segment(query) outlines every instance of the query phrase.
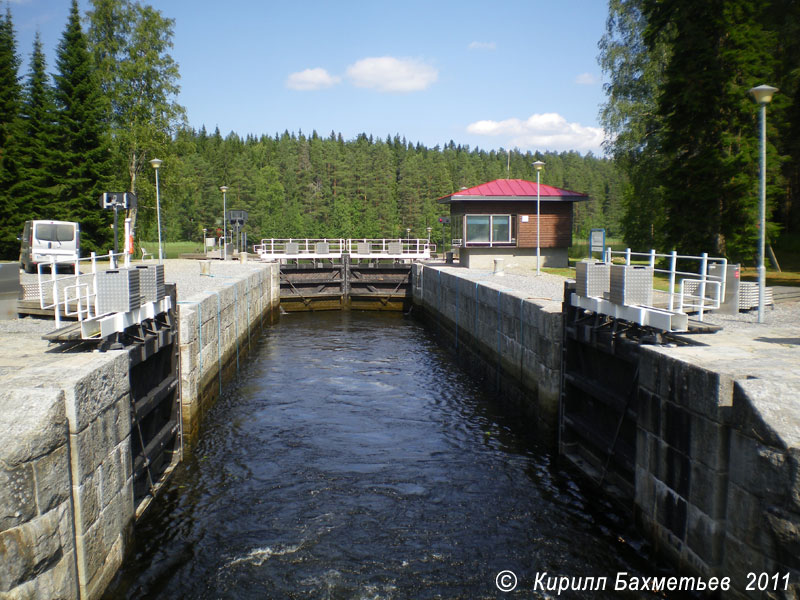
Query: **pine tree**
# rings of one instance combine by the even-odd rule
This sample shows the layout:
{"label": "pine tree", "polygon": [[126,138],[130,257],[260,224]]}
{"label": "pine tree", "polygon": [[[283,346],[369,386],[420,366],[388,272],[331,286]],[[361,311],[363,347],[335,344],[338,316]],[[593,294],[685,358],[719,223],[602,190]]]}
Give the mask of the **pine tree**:
{"label": "pine tree", "polygon": [[58,218],[80,222],[83,250],[104,252],[108,247],[110,214],[99,207],[98,198],[110,181],[110,158],[108,134],[106,127],[106,106],[88,47],[87,39],[81,28],[77,0],[72,0],[68,22],[57,49],[55,84],[55,99],[57,111],[55,117],[55,134],[57,149],[50,157],[50,167],[56,183]]}
{"label": "pine tree", "polygon": [[16,49],[16,44],[10,8],[7,8],[5,17],[0,20],[0,257],[7,259],[17,258],[19,249],[19,243],[16,238],[22,231],[22,223],[26,216],[20,213],[22,209],[11,192],[12,187],[20,178],[19,151],[22,145],[19,138],[19,114],[20,108],[19,59]]}
{"label": "pine tree", "polygon": [[706,252],[736,258],[751,257],[757,237],[756,221],[757,203],[755,184],[757,180],[758,150],[756,108],[748,94],[748,89],[759,83],[765,73],[772,73],[775,67],[768,51],[775,37],[763,28],[762,6],[747,0],[712,0],[699,3],[693,0],[645,1],[645,11],[648,21],[648,44],[654,49],[654,39],[668,27],[674,28],[673,47],[658,101],[664,127],[660,150],[668,161],[659,174],[665,183],[666,231],[668,239],[680,253],[695,254]]}
{"label": "pine tree", "polygon": [[28,76],[23,93],[21,130],[26,141],[21,153],[21,175],[18,182],[11,189],[12,194],[22,207],[27,207],[28,218],[50,218],[55,208],[54,183],[48,167],[50,163],[50,155],[55,149],[53,118],[55,113],[52,90],[46,70],[46,62],[39,34],[37,32],[31,57],[31,70]]}

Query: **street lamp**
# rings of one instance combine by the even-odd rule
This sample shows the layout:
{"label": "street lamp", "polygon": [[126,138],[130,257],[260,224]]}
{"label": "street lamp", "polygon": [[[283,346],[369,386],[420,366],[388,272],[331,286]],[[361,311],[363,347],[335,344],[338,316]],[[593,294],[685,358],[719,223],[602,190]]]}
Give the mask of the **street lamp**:
{"label": "street lamp", "polygon": [[224,185],[219,188],[223,195],[223,256],[223,260],[227,260],[227,246],[226,223],[227,218],[226,207],[226,192],[228,191],[229,187]]}
{"label": "street lamp", "polygon": [[156,192],[157,214],[158,240],[159,264],[161,264],[163,260],[163,256],[161,234],[160,206],[159,191],[159,184],[158,171],[163,161],[159,159],[155,158],[149,161],[155,171],[156,181]]}
{"label": "street lamp", "polygon": [[779,89],[766,85],[760,85],[749,90],[757,103],[761,105],[760,128],[760,192],[759,225],[758,282],[758,323],[764,323],[765,281],[765,267],[764,263],[765,253],[766,213],[766,106],[772,99],[773,94]]}
{"label": "street lamp", "polygon": [[536,252],[537,262],[536,260],[537,268],[537,276],[540,276],[540,188],[540,173],[545,163],[538,160],[532,163],[536,171],[537,179],[537,232],[536,236],[537,242]]}

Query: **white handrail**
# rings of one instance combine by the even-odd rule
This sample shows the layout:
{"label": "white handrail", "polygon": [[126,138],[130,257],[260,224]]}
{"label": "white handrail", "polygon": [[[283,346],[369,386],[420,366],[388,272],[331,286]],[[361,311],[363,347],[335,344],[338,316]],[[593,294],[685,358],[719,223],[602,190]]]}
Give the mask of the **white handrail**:
{"label": "white handrail", "polygon": [[[612,263],[614,256],[623,257],[625,265],[631,265],[634,260],[648,263],[656,273],[667,274],[669,281],[669,311],[675,311],[675,297],[678,297],[678,312],[685,312],[685,309],[696,309],[701,322],[705,311],[719,308],[725,296],[728,259],[721,257],[709,257],[706,252],[699,256],[679,255],[674,251],[668,254],[661,254],[652,249],[648,252],[633,252],[629,247],[622,251],[614,251],[609,247],[606,252],[606,263]],[[697,272],[678,270],[678,260],[699,263]],[[714,264],[720,264],[721,275],[709,275],[709,267]],[[656,268],[658,259],[667,259],[668,268]],[[709,285],[714,293],[710,296],[705,295]],[[679,292],[675,291],[676,281],[679,285]],[[697,282],[697,287],[691,282]]]}
{"label": "white handrail", "polygon": [[[39,305],[42,310],[53,310],[56,328],[61,328],[61,315],[77,317],[78,321],[94,318],[98,315],[97,308],[97,257],[93,251],[89,257],[67,262],[58,262],[52,256],[49,263],[39,263],[37,267],[37,281],[39,296]],[[116,253],[108,253],[110,267],[115,269],[121,256],[124,263],[127,259],[126,252]],[[57,266],[72,266],[73,274],[67,275],[57,273]],[[91,264],[91,271],[87,273],[82,273],[79,266],[87,263]],[[43,271],[44,266],[50,268],[50,276],[46,277]],[[73,301],[76,305],[74,311],[70,306]],[[47,296],[53,296],[50,301]]]}
{"label": "white handrail", "polygon": [[291,259],[317,259],[340,258],[346,254],[353,258],[361,258],[428,259],[435,245],[426,239],[396,238],[323,239],[271,238],[263,238],[260,243],[253,246],[254,252],[260,256],[262,260]]}

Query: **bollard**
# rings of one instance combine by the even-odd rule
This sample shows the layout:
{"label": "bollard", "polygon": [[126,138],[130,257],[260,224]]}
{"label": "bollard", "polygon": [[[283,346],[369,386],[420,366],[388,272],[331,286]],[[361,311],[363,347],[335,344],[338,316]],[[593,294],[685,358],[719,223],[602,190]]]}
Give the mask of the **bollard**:
{"label": "bollard", "polygon": [[248,253],[243,251],[238,254],[240,263],[246,263],[248,259]]}
{"label": "bollard", "polygon": [[445,253],[446,260],[446,264],[453,264],[454,262],[454,253],[451,251],[449,251]]}
{"label": "bollard", "polygon": [[200,263],[200,267],[201,275],[211,276],[211,261],[209,260],[201,260]]}
{"label": "bollard", "polygon": [[494,274],[500,276],[504,275],[504,259],[500,258],[496,258],[498,259],[494,259]]}

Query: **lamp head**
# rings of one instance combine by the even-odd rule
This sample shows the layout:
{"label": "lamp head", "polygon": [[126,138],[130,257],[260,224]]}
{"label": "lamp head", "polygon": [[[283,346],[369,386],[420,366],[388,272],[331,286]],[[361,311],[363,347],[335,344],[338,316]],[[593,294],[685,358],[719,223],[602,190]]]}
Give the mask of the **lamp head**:
{"label": "lamp head", "polygon": [[538,160],[534,162],[531,164],[533,165],[536,171],[541,171],[543,168],[545,164],[544,162]]}
{"label": "lamp head", "polygon": [[219,187],[220,191],[224,194],[228,191],[229,187],[224,185]]}
{"label": "lamp head", "polygon": [[778,88],[762,84],[762,85],[752,88],[749,91],[753,96],[755,100],[758,104],[765,105],[771,102],[774,93],[778,91]]}
{"label": "lamp head", "polygon": [[161,165],[163,161],[159,159],[155,158],[149,161],[152,167],[157,170]]}

